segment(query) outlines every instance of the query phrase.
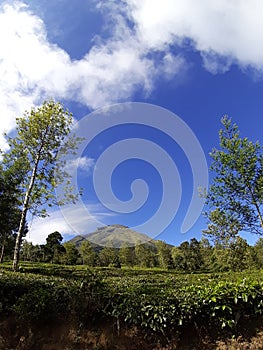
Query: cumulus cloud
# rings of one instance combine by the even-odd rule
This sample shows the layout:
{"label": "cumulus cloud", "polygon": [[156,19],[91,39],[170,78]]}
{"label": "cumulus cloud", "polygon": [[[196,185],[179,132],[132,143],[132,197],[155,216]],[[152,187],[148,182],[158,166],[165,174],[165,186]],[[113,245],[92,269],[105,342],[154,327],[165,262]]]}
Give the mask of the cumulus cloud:
{"label": "cumulus cloud", "polygon": [[[41,94],[52,96],[50,89],[54,84],[58,90],[63,80],[62,67],[70,60],[68,55],[56,46],[50,45],[47,41],[43,23],[40,18],[26,11],[27,9],[23,3],[16,2],[12,5],[5,4],[1,7],[0,12],[0,101],[1,131],[10,132],[15,126],[15,117],[21,116],[23,111],[37,103],[41,98]],[[0,148],[7,148],[2,138],[0,141]],[[55,80],[60,70],[62,79]],[[49,80],[50,75],[54,76]]]}
{"label": "cumulus cloud", "polygon": [[[45,24],[42,19],[21,1],[9,1],[0,5],[0,149],[6,149],[7,145],[1,133],[13,131],[15,124],[15,117],[21,116],[24,111],[50,97],[61,100],[75,100],[93,109],[113,103],[131,99],[134,93],[139,89],[148,94],[154,89],[155,79],[159,77],[171,79],[185,71],[187,64],[184,54],[184,49],[192,49],[201,54],[204,68],[213,74],[225,73],[234,63],[243,69],[251,68],[261,74],[263,67],[263,23],[262,19],[263,5],[262,0],[162,0],[93,0],[97,5],[97,10],[103,14],[109,35],[106,39],[97,37],[89,51],[80,60],[73,60],[67,52],[57,45],[49,41]],[[30,238],[35,243],[44,242],[47,235],[55,229],[69,235],[73,232],[59,210],[53,212],[49,218],[35,220],[30,231]],[[76,230],[82,232],[89,227],[95,228],[94,220],[101,215],[97,213],[81,220],[84,226]],[[88,171],[94,166],[92,159],[83,157],[77,160],[79,167]],[[68,208],[68,216],[74,221],[79,219],[81,209],[77,207]]]}
{"label": "cumulus cloud", "polygon": [[262,0],[205,0],[201,1],[191,0],[110,0],[100,1],[96,0],[97,10],[102,13],[109,34],[106,39],[97,37],[91,48],[82,59],[73,60],[65,50],[49,41],[45,24],[42,19],[21,1],[10,1],[2,4],[0,8],[0,108],[1,121],[0,132],[0,148],[7,148],[1,131],[9,132],[15,128],[15,117],[22,115],[24,110],[42,102],[46,98],[52,97],[61,100],[75,100],[93,109],[113,103],[131,99],[134,93],[139,89],[148,94],[154,89],[155,79],[159,76],[170,79],[184,71],[187,66],[183,50],[190,47],[201,54],[204,68],[214,74],[226,72],[235,63],[243,69],[250,67],[261,73],[263,66],[263,23],[262,19],[263,5]]}
{"label": "cumulus cloud", "polygon": [[185,46],[190,41],[193,48],[201,53],[204,59],[205,68],[211,71],[212,73],[223,72],[228,69],[233,62],[243,67],[250,66],[261,71],[263,67],[263,46],[261,45],[263,38],[263,24],[262,20],[263,4],[262,0],[253,0],[249,1],[243,0],[204,0],[200,1],[192,0],[167,0],[163,1],[155,0],[127,0],[130,11],[130,15],[136,24],[141,40],[146,43],[150,49],[164,49],[171,45]]}
{"label": "cumulus cloud", "polygon": [[35,218],[29,225],[29,230],[26,239],[34,244],[44,244],[48,235],[53,232],[56,231],[60,232],[65,240],[69,237],[86,234],[95,231],[97,227],[104,226],[102,219],[108,216],[112,216],[113,214],[106,212],[104,208],[99,204],[89,204],[84,207],[81,203],[73,206],[69,205],[63,207],[62,210],[59,208],[49,212],[49,216],[42,218]]}
{"label": "cumulus cloud", "polygon": [[[45,25],[41,18],[31,12],[27,6],[19,1],[5,3],[0,9],[0,73],[1,77],[0,88],[0,113],[4,121],[1,125],[1,129],[8,132],[15,127],[15,117],[21,115],[24,110],[40,102],[45,98],[53,97],[57,99],[65,99],[78,101],[91,108],[95,108],[116,102],[129,99],[138,87],[148,93],[152,88],[154,78],[157,74],[161,74],[161,67],[157,67],[154,60],[147,57],[148,51],[141,45],[133,31],[125,24],[125,20],[121,21],[121,16],[110,37],[105,42],[98,40],[81,60],[72,60],[67,52],[61,48],[49,42]],[[181,57],[176,63],[176,57],[169,61],[177,71],[182,61]],[[0,145],[3,149],[6,146],[1,138]]]}
{"label": "cumulus cloud", "polygon": [[46,244],[46,237],[51,233],[57,231],[64,235],[71,235],[72,231],[71,227],[68,225],[60,211],[59,210],[52,213],[51,212],[49,217],[43,218],[35,218],[29,226],[29,231],[27,235],[26,240],[31,242],[34,244]]}

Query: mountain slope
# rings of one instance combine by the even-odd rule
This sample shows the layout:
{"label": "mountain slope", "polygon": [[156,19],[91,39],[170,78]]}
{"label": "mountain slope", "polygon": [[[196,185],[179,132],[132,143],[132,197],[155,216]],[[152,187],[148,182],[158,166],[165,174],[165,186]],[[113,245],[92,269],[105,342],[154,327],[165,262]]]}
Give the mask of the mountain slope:
{"label": "mountain slope", "polygon": [[89,240],[94,249],[98,248],[102,246],[109,246],[119,248],[124,245],[133,246],[140,243],[144,243],[149,245],[153,245],[153,239],[146,235],[135,231],[131,229],[126,226],[115,224],[116,225],[111,225],[98,228],[95,232],[79,236],[77,236],[70,240],[70,242],[74,243],[78,248],[84,240]]}

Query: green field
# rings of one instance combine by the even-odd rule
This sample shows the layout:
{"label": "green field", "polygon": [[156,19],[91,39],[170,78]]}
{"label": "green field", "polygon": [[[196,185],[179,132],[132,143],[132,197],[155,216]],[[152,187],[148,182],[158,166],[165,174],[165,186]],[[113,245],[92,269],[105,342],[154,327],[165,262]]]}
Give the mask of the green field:
{"label": "green field", "polygon": [[87,268],[83,266],[66,266],[46,264],[21,263],[20,273],[11,272],[11,265],[7,264],[2,265],[0,277],[0,305],[2,317],[12,314],[19,320],[25,321],[29,324],[45,322],[63,317],[69,314],[78,322],[85,324],[99,322],[104,319],[110,319],[117,323],[119,327],[135,326],[149,333],[159,334],[168,338],[175,332],[179,333],[185,327],[195,325],[196,328],[217,329],[219,334],[238,335],[242,324],[246,321],[250,321],[261,316],[263,309],[263,271],[237,273],[203,274],[180,274],[176,272],[158,269],[94,268]]}

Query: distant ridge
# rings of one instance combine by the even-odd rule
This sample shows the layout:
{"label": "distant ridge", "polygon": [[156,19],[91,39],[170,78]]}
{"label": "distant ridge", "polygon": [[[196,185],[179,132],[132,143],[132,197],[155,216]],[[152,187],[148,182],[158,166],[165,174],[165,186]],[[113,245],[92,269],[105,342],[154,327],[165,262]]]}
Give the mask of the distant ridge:
{"label": "distant ridge", "polygon": [[116,248],[120,248],[124,245],[133,246],[140,243],[150,245],[154,245],[152,238],[145,234],[137,232],[125,226],[118,224],[109,225],[97,228],[95,232],[77,236],[70,240],[70,242],[74,243],[78,248],[84,240],[88,240],[96,251],[98,248],[105,246],[110,246]]}

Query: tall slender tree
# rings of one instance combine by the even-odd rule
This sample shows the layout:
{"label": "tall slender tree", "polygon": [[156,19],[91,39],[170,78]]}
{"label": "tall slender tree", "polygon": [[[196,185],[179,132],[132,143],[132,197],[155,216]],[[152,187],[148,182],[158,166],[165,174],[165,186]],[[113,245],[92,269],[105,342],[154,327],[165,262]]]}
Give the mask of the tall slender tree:
{"label": "tall slender tree", "polygon": [[232,123],[231,119],[226,116],[222,118],[223,129],[219,131],[220,145],[219,149],[213,149],[211,153],[212,161],[211,169],[215,175],[212,183],[206,196],[208,205],[211,209],[206,214],[212,225],[208,227],[207,234],[219,234],[222,221],[225,228],[230,227],[235,236],[237,231],[242,230],[263,235],[263,153],[262,146],[258,142],[253,142],[241,137],[238,126]]}
{"label": "tall slender tree", "polygon": [[[59,103],[51,100],[45,102],[39,107],[33,108],[29,111],[25,112],[24,117],[17,118],[17,137],[8,139],[10,150],[4,154],[4,161],[6,165],[19,163],[24,175],[21,185],[22,192],[21,209],[21,216],[14,250],[13,269],[17,271],[22,235],[25,225],[29,209],[33,215],[47,215],[42,205],[47,204],[51,206],[59,203],[53,190],[66,179],[69,178],[64,166],[65,161],[57,155],[73,152],[77,146],[78,140],[75,135],[70,135],[71,128],[73,121],[72,115]],[[68,180],[65,184],[65,198],[74,201],[75,197],[71,192],[70,183]]]}

